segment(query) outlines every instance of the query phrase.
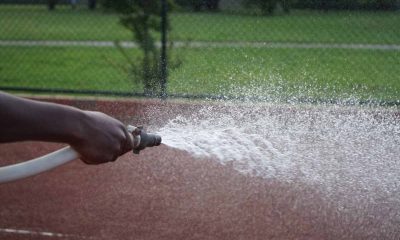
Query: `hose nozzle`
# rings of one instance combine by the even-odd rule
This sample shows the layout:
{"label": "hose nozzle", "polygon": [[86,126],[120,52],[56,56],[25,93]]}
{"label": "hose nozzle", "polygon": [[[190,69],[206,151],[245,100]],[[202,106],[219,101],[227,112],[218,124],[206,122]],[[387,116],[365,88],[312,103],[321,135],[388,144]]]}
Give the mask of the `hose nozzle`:
{"label": "hose nozzle", "polygon": [[147,147],[159,146],[160,145],[162,140],[160,135],[152,134],[148,133],[142,128],[144,127],[137,127],[129,125],[127,126],[129,132],[132,133],[133,139],[133,153],[138,154],[139,154],[139,152]]}

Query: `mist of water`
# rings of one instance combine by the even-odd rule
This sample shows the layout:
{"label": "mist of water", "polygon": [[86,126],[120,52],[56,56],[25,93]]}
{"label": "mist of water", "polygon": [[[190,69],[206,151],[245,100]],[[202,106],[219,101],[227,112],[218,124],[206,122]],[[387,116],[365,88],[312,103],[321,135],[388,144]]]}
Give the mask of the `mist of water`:
{"label": "mist of water", "polygon": [[224,165],[228,164],[242,174],[288,182],[302,182],[319,188],[330,199],[336,199],[341,204],[377,201],[381,197],[395,201],[398,207],[400,203],[400,121],[397,108],[382,108],[374,106],[345,106],[341,104],[329,105],[281,104],[263,104],[250,101],[236,103],[205,104],[198,111],[188,115],[183,114],[174,117],[158,130],[158,134],[162,135],[164,144],[187,152],[200,160],[206,158],[212,159]]}

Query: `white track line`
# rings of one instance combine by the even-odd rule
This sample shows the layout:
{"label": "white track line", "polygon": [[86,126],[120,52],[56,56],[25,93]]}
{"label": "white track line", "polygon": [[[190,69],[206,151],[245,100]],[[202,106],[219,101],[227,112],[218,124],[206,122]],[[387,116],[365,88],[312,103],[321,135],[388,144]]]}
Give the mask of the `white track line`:
{"label": "white track line", "polygon": [[53,237],[62,238],[87,238],[85,237],[75,235],[59,233],[50,232],[46,231],[36,231],[21,229],[4,228],[0,228],[0,233],[12,234],[27,235],[34,236]]}

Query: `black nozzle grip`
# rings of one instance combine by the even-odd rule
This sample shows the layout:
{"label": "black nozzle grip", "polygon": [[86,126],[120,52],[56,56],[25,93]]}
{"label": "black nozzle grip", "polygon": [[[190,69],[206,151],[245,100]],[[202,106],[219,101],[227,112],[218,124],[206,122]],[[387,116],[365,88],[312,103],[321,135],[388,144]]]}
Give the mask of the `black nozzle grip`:
{"label": "black nozzle grip", "polygon": [[132,151],[137,154],[142,150],[148,147],[160,146],[162,140],[161,136],[154,134],[149,134],[144,131],[141,131],[140,136],[140,144]]}
{"label": "black nozzle grip", "polygon": [[145,147],[149,147],[158,146],[161,144],[161,140],[162,142],[161,136],[154,134],[149,134],[142,131],[140,135],[141,139],[139,147],[140,146]]}

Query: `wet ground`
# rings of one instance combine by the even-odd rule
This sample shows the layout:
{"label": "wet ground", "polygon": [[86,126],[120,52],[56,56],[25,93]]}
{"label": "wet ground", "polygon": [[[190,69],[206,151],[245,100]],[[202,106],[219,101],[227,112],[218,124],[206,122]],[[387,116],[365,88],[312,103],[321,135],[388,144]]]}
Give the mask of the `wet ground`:
{"label": "wet ground", "polygon": [[[116,162],[97,166],[88,166],[79,161],[75,161],[52,171],[24,180],[0,185],[0,239],[175,239],[400,239],[400,207],[397,199],[390,199],[395,195],[386,195],[374,203],[363,206],[362,201],[356,211],[343,209],[332,200],[326,199],[320,189],[300,181],[289,182],[246,175],[236,171],[230,164],[222,165],[211,158],[195,158],[189,153],[164,146],[144,151],[139,155],[126,154]],[[57,102],[76,105],[82,108],[100,110],[112,115],[128,123],[138,124],[150,122],[147,115],[149,108],[163,110],[164,114],[152,122],[161,122],[176,111],[191,111],[196,108],[192,105],[179,103],[161,104],[157,102],[133,101],[83,101],[58,99]],[[0,163],[4,165],[30,159],[60,148],[63,145],[55,144],[26,142],[0,145]]]}

